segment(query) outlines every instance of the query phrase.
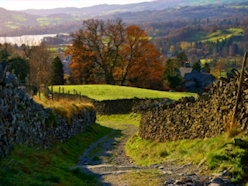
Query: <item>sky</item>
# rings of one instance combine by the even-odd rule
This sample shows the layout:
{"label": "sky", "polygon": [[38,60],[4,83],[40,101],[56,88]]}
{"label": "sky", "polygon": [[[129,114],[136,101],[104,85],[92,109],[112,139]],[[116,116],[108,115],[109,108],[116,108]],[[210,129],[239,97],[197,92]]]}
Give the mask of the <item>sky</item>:
{"label": "sky", "polygon": [[0,0],[0,7],[10,10],[16,10],[35,9],[49,9],[61,7],[79,7],[77,8],[93,6],[100,4],[127,4],[143,2],[147,1],[156,1],[154,0],[50,0],[37,1],[31,0]]}

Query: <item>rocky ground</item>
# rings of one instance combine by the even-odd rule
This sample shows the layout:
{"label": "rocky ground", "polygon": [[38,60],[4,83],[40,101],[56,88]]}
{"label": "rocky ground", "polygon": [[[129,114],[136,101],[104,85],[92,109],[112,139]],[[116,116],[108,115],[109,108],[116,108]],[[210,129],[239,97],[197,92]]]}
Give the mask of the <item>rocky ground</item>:
{"label": "rocky ground", "polygon": [[[76,167],[78,167],[84,172],[95,176],[103,186],[122,186],[143,185],[160,186],[166,185],[171,186],[176,185],[199,186],[208,185],[213,186],[234,185],[230,183],[229,174],[227,171],[221,173],[208,175],[204,174],[204,168],[200,166],[196,167],[190,163],[179,166],[176,161],[165,162],[160,164],[157,164],[146,167],[135,166],[130,158],[125,155],[124,146],[125,142],[137,131],[137,127],[128,124],[123,130],[115,130],[110,134],[102,138],[94,143],[82,154]],[[152,176],[149,181],[145,180],[143,184],[141,181],[134,183],[135,178],[128,176],[124,176],[132,173],[141,175],[146,172],[147,176]],[[156,182],[152,180],[156,178]],[[141,176],[140,179],[144,179]]]}

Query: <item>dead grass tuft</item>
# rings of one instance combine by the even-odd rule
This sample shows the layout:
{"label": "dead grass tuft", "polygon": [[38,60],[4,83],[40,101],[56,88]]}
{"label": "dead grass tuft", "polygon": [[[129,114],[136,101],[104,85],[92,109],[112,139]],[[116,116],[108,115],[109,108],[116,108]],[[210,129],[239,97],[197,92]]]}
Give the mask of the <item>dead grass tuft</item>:
{"label": "dead grass tuft", "polygon": [[72,124],[71,123],[72,118],[81,114],[83,114],[86,109],[89,110],[95,110],[95,109],[94,105],[90,102],[85,100],[83,101],[76,101],[68,99],[62,99],[58,101],[56,100],[52,100],[45,98],[39,99],[38,97],[34,97],[34,101],[40,104],[45,108],[51,108],[55,114],[59,115],[61,117],[65,118],[68,124]]}
{"label": "dead grass tuft", "polygon": [[242,132],[241,129],[238,128],[238,126],[237,121],[234,120],[233,122],[233,114],[234,113],[230,112],[226,115],[226,117],[224,121],[226,123],[224,129],[225,127],[226,134],[227,132],[227,137],[231,138],[238,135]]}

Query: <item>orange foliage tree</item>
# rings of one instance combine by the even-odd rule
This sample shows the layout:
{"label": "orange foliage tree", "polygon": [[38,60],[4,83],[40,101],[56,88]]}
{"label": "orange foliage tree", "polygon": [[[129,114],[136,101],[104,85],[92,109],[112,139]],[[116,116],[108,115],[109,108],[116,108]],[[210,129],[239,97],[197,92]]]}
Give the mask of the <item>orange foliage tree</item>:
{"label": "orange foliage tree", "polygon": [[163,66],[161,62],[161,54],[149,40],[149,38],[145,32],[139,27],[135,25],[131,25],[126,28],[126,39],[121,51],[120,50],[120,55],[122,60],[120,66],[119,66],[121,74],[121,85],[129,84],[137,87],[152,88],[157,89],[162,88],[162,82]]}
{"label": "orange foliage tree", "polygon": [[125,28],[125,25],[121,19],[109,20],[105,22],[101,20],[90,19],[83,22],[83,27],[78,31],[72,34],[73,40],[72,46],[67,49],[65,53],[72,56],[72,62],[70,66],[72,78],[82,79],[78,83],[91,83],[87,80],[94,77],[96,82],[103,78],[106,84],[130,85],[139,87],[152,88],[161,88],[162,82],[163,67],[160,59],[161,54],[149,40],[148,36],[142,29],[135,25],[129,26]]}

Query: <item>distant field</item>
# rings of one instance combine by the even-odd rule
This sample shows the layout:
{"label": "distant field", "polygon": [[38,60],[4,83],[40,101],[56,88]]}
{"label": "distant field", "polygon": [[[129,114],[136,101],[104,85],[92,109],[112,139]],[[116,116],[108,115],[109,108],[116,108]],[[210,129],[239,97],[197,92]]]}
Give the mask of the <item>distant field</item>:
{"label": "distant field", "polygon": [[131,87],[112,85],[69,85],[65,86],[54,86],[53,89],[54,93],[59,91],[59,87],[64,88],[66,94],[69,90],[71,94],[73,94],[75,89],[77,92],[81,92],[81,94],[93,99],[100,101],[105,100],[127,99],[138,98],[142,99],[145,98],[169,98],[175,100],[177,100],[183,97],[195,96],[196,94],[195,93],[181,92],[173,92],[159,91],[146,89]]}
{"label": "distant field", "polygon": [[243,29],[239,28],[228,28],[230,29],[222,30],[218,30],[210,34],[203,32],[194,32],[191,36],[191,37],[185,39],[186,41],[191,42],[200,42],[198,41],[204,42],[211,41],[209,42],[214,42],[221,41],[225,39],[228,39],[232,37],[235,41],[235,39],[238,40],[243,36]]}
{"label": "distant field", "polygon": [[16,14],[17,15],[12,15],[15,20],[20,21],[26,21],[27,19],[24,15],[20,15]]}
{"label": "distant field", "polygon": [[235,8],[240,9],[241,8],[248,9],[248,5],[230,5],[231,8]]}
{"label": "distant field", "polygon": [[44,26],[58,24],[60,23],[62,19],[60,18],[55,18],[43,17],[39,17],[41,18],[37,18],[37,22],[38,21],[40,26]]}
{"label": "distant field", "polygon": [[[229,59],[222,58],[223,61],[226,62],[231,62],[229,61],[233,62],[237,62],[242,61],[242,58],[238,57],[234,57]],[[212,58],[213,59],[207,58],[209,59],[200,59],[202,65],[203,64],[213,62],[214,59]]]}

